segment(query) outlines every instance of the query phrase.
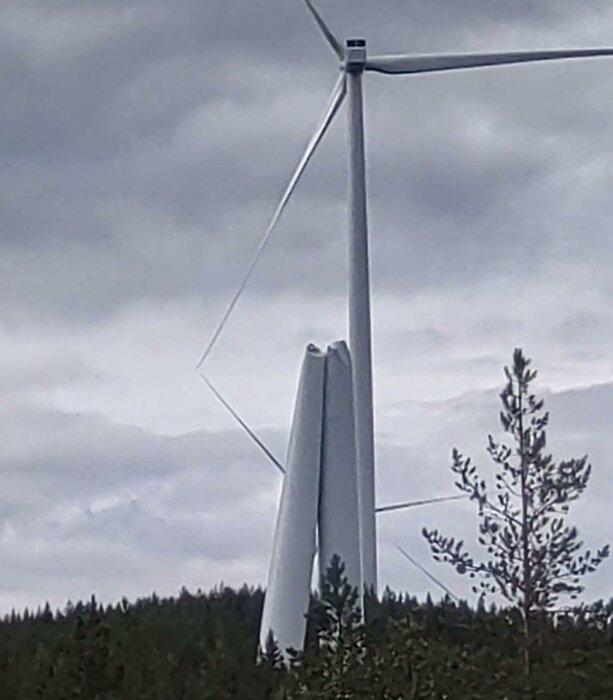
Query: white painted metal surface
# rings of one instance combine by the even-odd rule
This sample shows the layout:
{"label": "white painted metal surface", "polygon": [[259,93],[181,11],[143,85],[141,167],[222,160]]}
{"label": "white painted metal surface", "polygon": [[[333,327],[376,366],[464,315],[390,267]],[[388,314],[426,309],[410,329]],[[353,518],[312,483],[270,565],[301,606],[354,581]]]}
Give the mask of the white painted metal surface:
{"label": "white painted metal surface", "polygon": [[326,356],[311,344],[307,349],[302,368],[287,456],[286,469],[277,520],[260,632],[260,645],[264,650],[271,631],[282,652],[290,648],[303,649],[306,626],[305,616],[308,610],[313,562],[316,544],[316,528],[319,498],[319,485],[323,412],[324,377]]}
{"label": "white painted metal surface", "polygon": [[412,74],[455,70],[557,60],[613,56],[613,49],[608,48],[555,50],[476,54],[423,55],[375,56],[368,59],[365,70],[391,74]]}
{"label": "white painted metal surface", "polygon": [[370,287],[367,216],[362,80],[363,66],[353,63],[347,74],[349,110],[350,168],[350,220],[349,243],[349,345],[352,359],[355,412],[358,488],[362,557],[362,573],[364,585],[377,591],[377,548],[375,498],[374,428],[371,333]]}
{"label": "white painted metal surface", "polygon": [[318,556],[320,579],[325,574],[334,554],[339,555],[345,566],[345,574],[350,584],[361,592],[363,588],[361,572],[360,536],[356,460],[353,393],[350,355],[346,343],[341,341],[330,346],[327,353],[324,388],[323,439],[320,483]]}
{"label": "white painted metal surface", "polygon": [[319,13],[310,0],[305,0],[307,6],[319,28],[330,46],[339,59],[343,59],[344,48],[338,39],[329,28]]}

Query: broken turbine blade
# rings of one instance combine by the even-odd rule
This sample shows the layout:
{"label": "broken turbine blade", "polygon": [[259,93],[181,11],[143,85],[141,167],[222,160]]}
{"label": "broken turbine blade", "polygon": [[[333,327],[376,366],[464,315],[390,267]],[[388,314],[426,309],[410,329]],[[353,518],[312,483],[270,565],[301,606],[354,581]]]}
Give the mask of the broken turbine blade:
{"label": "broken turbine blade", "polygon": [[468,54],[397,56],[375,56],[368,59],[366,65],[366,70],[390,74],[414,74],[432,72],[437,72],[523,63],[581,58],[613,56],[613,48],[595,48],[587,49],[531,51],[503,53]]}
{"label": "broken turbine blade", "polygon": [[260,629],[260,649],[265,651],[271,632],[285,658],[288,647],[302,652],[305,643],[306,621],[310,598],[312,570],[315,552],[320,489],[320,472],[326,355],[310,344],[304,356],[295,405],[287,456],[286,470],[278,511]]}
{"label": "broken turbine blade", "polygon": [[[349,350],[345,342],[341,341],[332,344],[327,348],[324,384],[320,487],[319,504],[319,560],[320,582],[324,581],[334,555],[339,555],[345,567],[344,574],[350,586],[361,593],[363,586],[361,570],[362,546],[360,535],[360,514],[356,460],[354,400],[352,381],[352,365]],[[362,608],[361,595],[356,603]]]}
{"label": "broken turbine blade", "polygon": [[342,45],[326,24],[322,17],[312,3],[311,0],[305,0],[306,4],[327,41],[330,46],[340,60],[343,60],[344,56],[344,50]]}

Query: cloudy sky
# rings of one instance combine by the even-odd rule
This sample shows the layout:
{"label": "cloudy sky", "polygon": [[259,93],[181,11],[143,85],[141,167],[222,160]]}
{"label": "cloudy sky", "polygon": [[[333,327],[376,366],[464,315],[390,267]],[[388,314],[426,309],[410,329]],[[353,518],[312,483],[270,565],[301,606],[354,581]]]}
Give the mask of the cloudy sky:
{"label": "cloudy sky", "polygon": [[[280,485],[278,475],[198,381],[194,366],[256,246],[276,201],[327,100],[338,70],[300,0],[120,0],[4,0],[0,13],[0,612],[49,600],[56,606],[95,593],[105,600],[216,584],[264,583]],[[560,459],[589,453],[594,466],[591,488],[572,516],[592,546],[611,540],[613,370],[612,185],[613,101],[611,62],[606,59],[418,77],[366,77],[372,265],[379,503],[452,493],[448,452],[456,444],[487,470],[486,433],[495,431],[503,367],[519,345],[534,359],[551,413],[551,448]],[[300,361],[306,342],[327,343],[346,336],[346,135],[342,113],[322,144],[207,369],[218,386],[278,454],[283,457]],[[320,0],[319,6],[340,36],[366,35],[373,53],[503,50],[613,44],[613,6],[605,0],[487,0]],[[379,517],[381,582],[422,595],[431,585],[394,550],[397,543],[428,564],[420,526],[441,526],[470,540],[477,524],[469,504],[450,504]],[[588,584],[587,598],[612,596],[613,564],[607,562]],[[453,572],[429,564],[454,591],[466,590]]]}

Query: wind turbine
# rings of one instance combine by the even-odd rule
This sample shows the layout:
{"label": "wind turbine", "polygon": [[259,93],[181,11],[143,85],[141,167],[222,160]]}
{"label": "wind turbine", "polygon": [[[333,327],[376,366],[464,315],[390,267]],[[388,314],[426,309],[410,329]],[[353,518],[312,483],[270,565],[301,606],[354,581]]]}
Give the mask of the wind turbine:
{"label": "wind turbine", "polygon": [[363,76],[365,72],[402,75],[575,58],[613,56],[613,48],[580,49],[479,54],[415,55],[368,56],[366,41],[362,39],[348,39],[343,45],[330,29],[310,0],[304,0],[327,42],[340,61],[349,104],[350,184],[349,215],[349,342],[353,364],[353,383],[355,403],[356,441],[363,575],[365,586],[377,588],[377,553],[375,498],[374,424],[373,407],[369,251],[367,216],[363,102]]}
{"label": "wind turbine", "polygon": [[376,528],[374,438],[369,252],[365,163],[363,92],[363,75],[368,72],[395,75],[406,75],[441,72],[526,63],[613,56],[613,48],[571,49],[501,53],[368,56],[366,40],[359,38],[349,39],[342,43],[327,25],[311,0],[304,1],[328,44],[340,62],[341,75],[335,86],[326,109],[275,210],[271,221],[245,275],[197,365],[198,369],[202,367],[217,341],[245,288],[266,245],[310,160],[344,101],[348,97],[348,122],[350,153],[349,235],[349,347],[352,359],[352,380],[355,405],[355,438],[357,458],[358,492],[362,570],[364,584],[377,591],[377,551]]}

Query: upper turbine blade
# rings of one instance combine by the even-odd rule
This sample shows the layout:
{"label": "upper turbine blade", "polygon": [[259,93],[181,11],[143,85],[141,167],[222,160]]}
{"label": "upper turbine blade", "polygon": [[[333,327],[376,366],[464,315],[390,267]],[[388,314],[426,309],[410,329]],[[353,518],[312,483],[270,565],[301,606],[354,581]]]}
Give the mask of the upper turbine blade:
{"label": "upper turbine blade", "polygon": [[342,45],[326,24],[322,17],[312,3],[311,0],[305,0],[306,3],[317,24],[321,30],[329,44],[339,59],[343,60],[344,54],[344,50]]}
{"label": "upper turbine blade", "polygon": [[589,49],[554,50],[479,54],[428,55],[406,56],[377,56],[369,58],[366,64],[366,70],[390,74],[410,74],[446,71],[532,62],[579,58],[613,56],[613,48],[595,48]]}
{"label": "upper turbine blade", "polygon": [[331,96],[325,112],[307,146],[273,214],[271,221],[245,274],[236,292],[229,303],[209,342],[196,365],[196,370],[200,368],[206,360],[217,342],[225,326],[239,299],[243,293],[265,247],[299,181],[314,153],[343,102],[346,95],[346,86],[345,75],[342,74],[336,84]]}

